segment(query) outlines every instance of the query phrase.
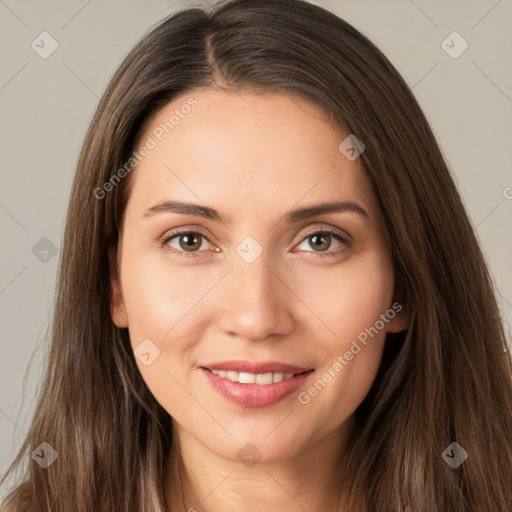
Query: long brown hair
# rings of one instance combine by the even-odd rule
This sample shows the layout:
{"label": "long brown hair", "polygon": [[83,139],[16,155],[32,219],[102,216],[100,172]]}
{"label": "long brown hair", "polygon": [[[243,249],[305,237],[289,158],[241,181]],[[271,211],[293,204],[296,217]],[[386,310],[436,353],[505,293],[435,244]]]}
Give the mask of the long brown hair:
{"label": "long brown hair", "polygon": [[[61,257],[48,365],[28,435],[2,481],[25,461],[22,478],[9,497],[17,510],[64,512],[165,512],[164,481],[173,461],[179,456],[173,443],[170,415],[159,405],[143,381],[133,355],[127,329],[116,328],[110,315],[111,294],[107,249],[116,243],[129,189],[130,173],[99,200],[96,193],[129,159],[149,117],[180,93],[216,86],[224,90],[279,91],[295,94],[319,106],[334,122],[363,141],[366,148],[360,157],[378,201],[410,325],[407,331],[387,337],[381,368],[369,393],[356,412],[358,424],[347,455],[348,470],[340,483],[350,496],[343,510],[354,512],[512,511],[512,362],[490,277],[467,213],[431,129],[411,91],[389,60],[360,32],[327,10],[300,0],[232,0],[219,3],[212,9],[190,8],[167,17],[134,47],[108,85],[85,137],[72,188]],[[44,441],[58,453],[58,459],[45,470],[29,456]],[[441,455],[455,441],[469,454],[467,460],[453,469]]]}

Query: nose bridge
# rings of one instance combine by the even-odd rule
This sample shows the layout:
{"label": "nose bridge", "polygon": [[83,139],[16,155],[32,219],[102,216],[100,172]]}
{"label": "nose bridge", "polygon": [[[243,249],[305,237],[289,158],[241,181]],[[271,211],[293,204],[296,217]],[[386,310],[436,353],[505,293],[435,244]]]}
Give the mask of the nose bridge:
{"label": "nose bridge", "polygon": [[286,287],[276,275],[278,271],[273,269],[266,253],[264,252],[251,262],[238,255],[234,255],[233,268],[227,277],[227,282],[223,289],[223,295],[222,299],[223,309],[220,316],[220,326],[225,332],[234,334],[250,340],[257,340],[262,339],[272,334],[285,334],[293,328],[293,318],[289,308],[291,303],[287,297],[288,293]]}

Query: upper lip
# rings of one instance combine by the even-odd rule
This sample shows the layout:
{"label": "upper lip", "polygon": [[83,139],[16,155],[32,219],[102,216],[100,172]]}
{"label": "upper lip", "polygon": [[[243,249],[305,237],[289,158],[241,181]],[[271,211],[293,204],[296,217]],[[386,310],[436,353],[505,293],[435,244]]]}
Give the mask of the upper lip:
{"label": "upper lip", "polygon": [[230,361],[226,361],[206,364],[201,367],[211,370],[225,370],[258,374],[271,373],[301,373],[312,370],[312,368],[304,368],[289,364],[272,361],[262,362],[254,362],[242,360],[232,360]]}

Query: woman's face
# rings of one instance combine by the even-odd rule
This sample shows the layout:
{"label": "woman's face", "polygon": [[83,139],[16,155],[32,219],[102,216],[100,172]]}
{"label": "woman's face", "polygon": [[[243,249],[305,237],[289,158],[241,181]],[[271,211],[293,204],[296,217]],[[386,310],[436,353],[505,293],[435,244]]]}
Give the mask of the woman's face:
{"label": "woman's face", "polygon": [[[392,308],[394,284],[392,262],[376,206],[376,201],[359,158],[342,143],[348,134],[328,123],[320,111],[304,100],[283,94],[228,93],[208,90],[181,95],[153,117],[141,139],[140,161],[132,174],[131,194],[127,204],[117,254],[119,280],[113,271],[112,280],[116,293],[112,315],[117,326],[127,327],[141,374],[157,401],[168,411],[180,431],[223,458],[238,462],[246,451],[264,461],[287,458],[341,432],[370,389],[379,367],[386,332],[405,329],[404,313]],[[337,202],[340,208],[315,212],[311,207]],[[209,371],[214,367],[231,371],[225,376]],[[289,376],[303,370],[313,370],[301,376]],[[247,362],[247,366],[228,366],[234,362]],[[271,365],[294,365],[298,370]],[[263,369],[253,364],[271,363]]]}

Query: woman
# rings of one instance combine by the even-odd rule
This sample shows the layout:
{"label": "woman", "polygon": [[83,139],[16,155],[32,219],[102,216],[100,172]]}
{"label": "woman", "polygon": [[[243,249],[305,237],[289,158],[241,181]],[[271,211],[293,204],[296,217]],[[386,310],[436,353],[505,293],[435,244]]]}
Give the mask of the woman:
{"label": "woman", "polygon": [[210,13],[195,7],[168,17],[135,47],[110,82],[87,133],[73,184],[63,246],[49,366],[29,433],[9,472],[28,457],[30,469],[5,503],[6,510],[69,511],[281,510],[396,511],[499,511],[512,510],[512,364],[488,271],[457,190],[428,123],[404,80],[378,49],[354,28],[324,9],[299,0],[235,0],[219,3]]}

